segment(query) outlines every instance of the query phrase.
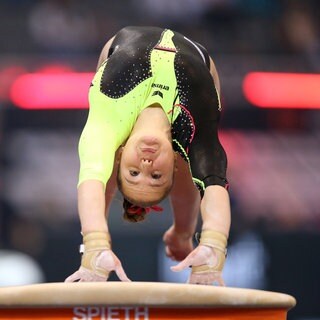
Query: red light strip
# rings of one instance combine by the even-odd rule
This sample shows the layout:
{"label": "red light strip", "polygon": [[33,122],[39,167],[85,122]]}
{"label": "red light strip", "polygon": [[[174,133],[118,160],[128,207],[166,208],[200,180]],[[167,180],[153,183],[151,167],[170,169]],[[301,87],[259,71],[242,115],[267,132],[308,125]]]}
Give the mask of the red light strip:
{"label": "red light strip", "polygon": [[85,73],[65,72],[63,73],[34,73],[24,74],[18,77],[11,86],[10,93],[11,100],[15,106],[25,109],[79,109],[88,108],[88,89],[95,73]]}
{"label": "red light strip", "polygon": [[[95,73],[62,72],[64,73],[30,73],[21,75],[13,82],[10,92],[10,97],[13,104],[20,108],[27,109],[82,109],[88,107],[88,89]],[[316,109],[320,109],[320,74],[273,73],[259,72],[253,72],[246,75],[243,82],[243,93],[247,100],[253,105],[264,108],[295,108]]]}
{"label": "red light strip", "polygon": [[320,75],[318,74],[277,73],[259,72],[253,72],[246,75],[243,82],[243,92],[246,99],[252,104],[258,107],[265,108],[290,108],[313,109],[320,109]]}

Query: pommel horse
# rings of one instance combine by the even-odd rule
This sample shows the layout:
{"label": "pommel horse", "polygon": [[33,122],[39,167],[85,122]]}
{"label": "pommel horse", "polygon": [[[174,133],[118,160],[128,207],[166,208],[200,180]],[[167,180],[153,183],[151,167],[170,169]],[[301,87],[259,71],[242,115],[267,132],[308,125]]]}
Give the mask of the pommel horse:
{"label": "pommel horse", "polygon": [[129,283],[121,282],[83,283],[49,283],[0,288],[0,320],[17,319],[22,320],[41,319],[78,320],[82,319],[93,320],[145,320],[164,319],[221,320],[225,319],[232,320],[256,319],[271,320],[286,319],[288,310],[294,307],[296,302],[292,296],[285,294],[259,290],[184,284],[141,282],[133,282]]}

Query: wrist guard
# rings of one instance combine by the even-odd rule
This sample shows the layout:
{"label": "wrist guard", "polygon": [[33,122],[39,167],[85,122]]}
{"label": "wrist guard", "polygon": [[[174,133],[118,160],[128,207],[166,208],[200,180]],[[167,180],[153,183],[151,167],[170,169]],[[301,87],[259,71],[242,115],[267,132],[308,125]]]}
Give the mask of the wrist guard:
{"label": "wrist guard", "polygon": [[217,257],[217,261],[216,265],[212,266],[208,265],[193,266],[191,271],[197,273],[216,272],[221,272],[224,266],[225,261],[227,253],[227,237],[223,234],[219,232],[211,230],[204,230],[201,234],[199,245],[207,246],[213,248],[215,253]]}
{"label": "wrist guard", "polygon": [[99,267],[97,264],[97,258],[102,251],[109,250],[111,249],[111,243],[110,234],[106,232],[90,232],[83,236],[83,244],[80,248],[80,252],[83,254],[82,257],[81,266],[91,271],[95,274],[103,277],[108,276],[108,272],[104,269]]}

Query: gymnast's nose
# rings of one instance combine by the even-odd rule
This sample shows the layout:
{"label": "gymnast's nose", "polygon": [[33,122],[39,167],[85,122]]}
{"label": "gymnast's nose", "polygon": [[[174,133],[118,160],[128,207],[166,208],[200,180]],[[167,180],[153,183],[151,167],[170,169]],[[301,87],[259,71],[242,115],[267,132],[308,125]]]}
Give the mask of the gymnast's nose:
{"label": "gymnast's nose", "polygon": [[141,161],[142,166],[146,168],[152,167],[153,161],[149,159],[142,158]]}

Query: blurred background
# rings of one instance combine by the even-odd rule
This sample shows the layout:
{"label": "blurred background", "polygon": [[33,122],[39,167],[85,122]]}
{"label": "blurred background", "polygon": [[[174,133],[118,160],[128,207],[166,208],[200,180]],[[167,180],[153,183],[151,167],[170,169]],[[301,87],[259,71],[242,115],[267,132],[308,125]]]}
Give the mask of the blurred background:
{"label": "blurred background", "polygon": [[[319,1],[304,0],[124,0],[120,1],[32,0],[1,0],[0,5],[0,124],[1,159],[0,182],[1,197],[0,220],[0,286],[44,282],[60,282],[79,267],[80,259],[78,248],[81,240],[79,220],[77,214],[76,189],[79,164],[77,152],[78,139],[87,116],[87,92],[102,46],[121,28],[128,25],[151,25],[171,28],[204,45],[215,61],[221,80],[223,106],[220,137],[229,157],[229,177],[232,208],[232,223],[228,258],[224,273],[227,285],[284,292],[296,296],[298,304],[289,314],[289,319],[320,319],[320,126],[320,36]],[[168,269],[172,263],[163,255],[162,236],[172,222],[172,214],[168,202],[163,202],[164,212],[152,214],[141,224],[130,224],[122,220],[121,199],[119,195],[112,205],[110,228],[116,253],[122,261],[129,278],[138,281],[165,281],[186,282],[189,273],[174,274]]]}

